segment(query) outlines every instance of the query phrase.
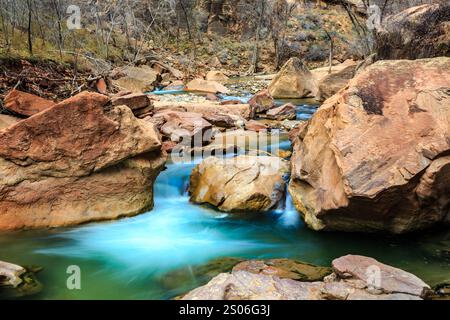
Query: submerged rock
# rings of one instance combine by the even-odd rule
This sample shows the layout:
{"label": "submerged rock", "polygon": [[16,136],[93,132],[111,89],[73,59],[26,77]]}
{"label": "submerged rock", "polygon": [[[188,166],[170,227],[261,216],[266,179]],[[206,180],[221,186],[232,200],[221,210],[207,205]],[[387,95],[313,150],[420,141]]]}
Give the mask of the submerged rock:
{"label": "submerged rock", "polygon": [[10,299],[33,295],[39,293],[42,289],[42,285],[36,278],[33,271],[25,268],[21,266],[6,262],[0,260],[0,299]]}
{"label": "submerged rock", "polygon": [[275,98],[298,98],[315,97],[317,90],[317,84],[312,74],[302,62],[302,61],[297,58],[291,58],[282,68],[275,78],[271,82],[268,89],[271,95]]}
{"label": "submerged rock", "polygon": [[[259,262],[244,262],[240,264],[243,268],[235,266],[232,272],[219,274],[207,284],[194,290],[183,296],[182,300],[421,300],[430,288],[425,283],[410,273],[382,264],[373,259],[361,256],[354,256],[350,255],[333,260],[333,268],[335,272],[326,277],[321,281],[306,282],[290,279],[291,273],[284,274],[279,270],[270,270],[275,274],[267,274],[267,269]],[[278,274],[287,275],[289,279],[283,278]],[[260,272],[260,265],[266,272]],[[345,267],[349,263],[349,268]]]}
{"label": "submerged rock", "polygon": [[161,283],[169,290],[180,289],[180,284],[187,286],[198,285],[206,283],[219,274],[225,272],[231,272],[234,266],[243,261],[243,259],[230,257],[225,257],[212,260],[205,264],[199,265],[195,265],[175,270],[165,274],[160,279]]}
{"label": "submerged rock", "polygon": [[108,107],[109,98],[100,94],[84,92],[60,103],[53,107],[0,131],[0,229],[40,228],[65,226],[138,214],[148,210],[153,206],[152,184],[165,162],[165,157],[161,152],[161,141],[153,124],[135,118],[130,109],[124,106]]}
{"label": "submerged rock", "polygon": [[323,280],[324,277],[332,273],[331,268],[315,266],[311,264],[289,259],[270,259],[266,260],[250,260],[242,262],[233,267],[233,271],[245,271],[258,274],[270,275],[294,280],[305,281],[318,281]]}
{"label": "submerged rock", "polygon": [[268,211],[276,207],[285,194],[285,183],[284,176],[289,172],[289,163],[277,157],[238,156],[237,158],[223,159],[212,157],[208,158],[194,168],[191,174],[189,191],[191,196],[191,201],[198,203],[208,203],[216,207],[222,211],[252,211],[257,212]]}
{"label": "submerged rock", "polygon": [[307,225],[316,230],[369,231],[389,231],[395,233],[402,233],[441,224],[448,220],[448,207],[450,203],[450,184],[446,183],[450,178],[450,122],[450,74],[450,57],[410,61],[380,61],[368,67],[348,83],[348,88],[329,99],[317,111],[307,125],[301,127],[294,139],[294,151],[292,159],[292,176],[290,191],[295,204],[304,217]]}
{"label": "submerged rock", "polygon": [[28,117],[40,112],[53,106],[56,104],[55,102],[42,98],[38,96],[13,89],[6,96],[4,100],[4,108],[15,113],[19,115]]}

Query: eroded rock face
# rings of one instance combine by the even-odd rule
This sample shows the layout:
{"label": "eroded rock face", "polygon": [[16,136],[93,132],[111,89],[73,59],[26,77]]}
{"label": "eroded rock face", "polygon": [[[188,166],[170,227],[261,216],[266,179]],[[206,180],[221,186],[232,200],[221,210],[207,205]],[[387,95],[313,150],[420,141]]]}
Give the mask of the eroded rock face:
{"label": "eroded rock face", "polygon": [[219,274],[207,284],[191,291],[181,299],[186,300],[420,300],[425,297],[430,287],[415,276],[407,272],[381,263],[369,257],[349,255],[333,260],[333,273],[327,276],[322,281],[302,282],[303,279],[292,280],[292,272],[288,272],[275,268],[269,270],[265,264],[252,260],[241,263],[233,268],[233,272]]}
{"label": "eroded rock face", "polygon": [[6,96],[4,100],[4,108],[17,114],[28,117],[40,112],[55,105],[55,102],[42,98],[32,94],[27,93],[14,89],[9,92]]}
{"label": "eroded rock face", "polygon": [[309,123],[298,130],[294,142],[294,153],[292,159],[292,176],[290,191],[296,206],[303,216],[308,226],[316,230],[373,231],[386,231],[401,233],[421,229],[447,221],[450,201],[450,175],[448,154],[450,145],[450,57],[410,61],[380,61],[368,67],[348,83],[348,88],[327,100],[318,110]]}
{"label": "eroded rock face", "polygon": [[277,157],[237,156],[239,157],[228,159],[221,159],[214,157],[207,158],[202,163],[195,167],[191,174],[189,191],[191,195],[191,201],[198,203],[208,203],[219,208],[219,210],[228,212],[233,211],[250,211],[259,212],[268,211],[276,207],[285,194],[285,179],[289,169],[289,163]]}
{"label": "eroded rock face", "polygon": [[0,131],[0,229],[42,228],[73,225],[86,222],[116,218],[140,213],[153,207],[152,184],[165,162],[165,158],[162,154],[160,137],[153,124],[135,118],[130,109],[125,106],[108,107],[109,98],[100,94],[85,92],[64,101],[53,107]]}
{"label": "eroded rock face", "polygon": [[384,19],[381,28],[376,35],[378,59],[413,59],[430,58],[450,55],[450,3],[441,3],[427,4],[410,8]]}
{"label": "eroded rock face", "polygon": [[297,58],[291,58],[283,67],[277,75],[272,81],[269,86],[269,93],[275,98],[298,98],[315,97],[317,90],[317,84],[312,74],[302,62],[302,61]]}
{"label": "eroded rock face", "polygon": [[321,79],[318,83],[318,92],[316,98],[320,101],[324,101],[335,94],[342,89],[347,85],[348,81],[354,77],[357,65],[356,63],[347,66],[337,71],[327,75]]}

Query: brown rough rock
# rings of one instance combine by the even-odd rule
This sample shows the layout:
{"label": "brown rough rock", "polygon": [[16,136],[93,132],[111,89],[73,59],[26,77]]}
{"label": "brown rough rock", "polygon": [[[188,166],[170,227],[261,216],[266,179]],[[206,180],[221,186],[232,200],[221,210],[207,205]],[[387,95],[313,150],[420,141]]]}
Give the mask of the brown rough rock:
{"label": "brown rough rock", "polygon": [[450,3],[443,3],[427,4],[410,8],[384,19],[381,28],[376,35],[377,51],[378,59],[413,59],[430,58],[442,56],[450,56]]}
{"label": "brown rough rock", "polygon": [[229,93],[229,89],[224,86],[221,84],[215,81],[211,81],[200,79],[195,79],[187,83],[185,90],[188,91],[204,92],[209,93],[222,93],[226,94]]}
{"label": "brown rough rock", "polygon": [[268,127],[264,124],[258,121],[254,120],[250,120],[245,123],[245,129],[250,131],[259,132],[263,132],[268,130]]}
{"label": "brown rough rock", "polygon": [[118,95],[111,98],[111,101],[113,106],[124,105],[128,106],[131,110],[135,110],[145,108],[151,105],[151,101],[147,95],[143,93],[129,93],[131,94],[122,95]]}
{"label": "brown rough rock", "polygon": [[318,83],[318,92],[315,98],[319,101],[324,101],[335,94],[346,86],[350,79],[354,77],[357,66],[357,64],[355,63],[344,68],[338,71],[327,75],[322,79]]}
{"label": "brown rough rock", "polygon": [[18,122],[23,119],[12,116],[1,114],[0,115],[0,130],[1,130],[10,126]]}
{"label": "brown rough rock", "polygon": [[249,101],[249,104],[252,108],[254,113],[260,113],[265,112],[275,107],[274,99],[273,98],[270,94],[268,90],[262,90],[254,95]]}
{"label": "brown rough rock", "polygon": [[207,81],[217,81],[217,82],[221,83],[225,82],[229,80],[228,76],[227,76],[222,72],[220,71],[216,71],[212,70],[214,71],[209,71],[206,75],[206,77],[205,77]]}
{"label": "brown rough rock", "polygon": [[136,67],[132,66],[123,68],[115,71],[120,75],[124,75],[113,81],[113,84],[123,90],[127,90],[139,93],[151,91],[153,90],[158,78],[158,73],[148,66],[144,66]]}
{"label": "brown rough rock", "polygon": [[317,92],[317,84],[312,74],[302,62],[302,61],[297,58],[291,58],[282,68],[275,78],[271,82],[268,89],[270,94],[275,98],[299,98],[314,97]]}
{"label": "brown rough rock", "polygon": [[266,260],[248,260],[240,263],[233,267],[233,271],[245,271],[258,274],[270,275],[299,281],[318,281],[323,280],[324,277],[332,273],[331,268],[325,267],[321,267],[299,261],[288,259],[270,259]]}
{"label": "brown rough rock", "polygon": [[225,212],[238,211],[248,211],[261,212],[268,211],[276,207],[285,194],[285,182],[283,176],[287,174],[289,170],[289,163],[277,157],[239,156],[238,157],[229,159],[221,159],[214,157],[210,157],[205,160],[194,168],[191,174],[189,191],[191,196],[191,201],[198,203],[208,203]]}
{"label": "brown rough rock", "polygon": [[217,102],[210,102],[191,103],[175,102],[168,102],[154,101],[155,112],[167,110],[182,111],[187,112],[200,113],[206,119],[212,119],[216,117],[216,116],[220,118],[223,115],[228,115],[234,119],[243,119],[248,120],[253,118],[254,116],[252,109],[249,104],[244,104],[222,105]]}
{"label": "brown rough rock", "polygon": [[[421,300],[423,295],[429,290],[429,286],[413,275],[404,271],[382,264],[371,258],[350,255],[333,260],[333,268],[339,270],[343,267],[344,273],[336,272],[326,276],[322,281],[306,282],[298,281],[288,278],[294,274],[275,268],[268,270],[267,265],[258,261],[248,261],[235,266],[231,273],[221,273],[204,286],[195,289],[183,296],[181,300]],[[280,277],[280,272],[289,279]],[[355,269],[358,275],[354,277]],[[378,279],[380,286],[376,287]],[[364,272],[360,276],[359,272]]]}
{"label": "brown rough rock", "polygon": [[296,106],[291,103],[286,104],[276,108],[270,109],[272,110],[267,111],[266,116],[269,119],[281,121],[286,120],[295,120],[297,116],[296,113]]}
{"label": "brown rough rock", "polygon": [[[399,293],[406,294],[415,296],[424,297],[426,293],[430,288],[427,284],[413,274],[391,266],[383,264],[372,258],[355,255],[347,255],[333,260],[332,265],[333,269],[338,276],[347,279],[351,278],[355,280],[361,280],[366,283],[372,283],[377,290],[381,290],[384,294]],[[381,276],[377,280],[376,276]]]}
{"label": "brown rough rock", "polygon": [[164,123],[160,129],[161,133],[174,142],[180,142],[191,144],[198,140],[200,142],[210,142],[212,135],[212,125],[202,117],[202,115],[198,113],[170,111],[165,111],[154,115],[153,119],[161,117],[164,119]]}
{"label": "brown rough rock", "polygon": [[316,230],[369,231],[388,231],[394,233],[402,233],[426,228],[449,220],[448,213],[450,201],[450,170],[448,154],[450,147],[450,57],[420,60],[380,61],[368,67],[348,83],[348,88],[329,99],[320,107],[308,124],[300,128],[294,142],[294,153],[292,159],[292,180],[289,188],[295,204],[304,217],[307,225]]}
{"label": "brown rough rock", "polygon": [[32,94],[27,93],[17,90],[13,89],[5,96],[4,103],[4,108],[17,114],[28,117],[40,112],[55,105],[54,101],[47,100]]}
{"label": "brown rough rock", "polygon": [[0,230],[39,228],[65,226],[132,215],[144,212],[153,206],[152,184],[165,162],[165,157],[161,152],[161,143],[159,135],[151,123],[135,118],[130,109],[124,106],[108,107],[109,98],[100,94],[83,92],[27,119],[21,121],[0,131]]}

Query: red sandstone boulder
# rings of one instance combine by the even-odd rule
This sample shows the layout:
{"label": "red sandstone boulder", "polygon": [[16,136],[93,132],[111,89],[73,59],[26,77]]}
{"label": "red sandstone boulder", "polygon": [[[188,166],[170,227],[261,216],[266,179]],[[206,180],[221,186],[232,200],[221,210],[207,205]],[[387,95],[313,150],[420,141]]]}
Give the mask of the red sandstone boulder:
{"label": "red sandstone boulder", "polygon": [[108,107],[109,98],[101,94],[84,92],[27,119],[21,121],[0,131],[0,171],[2,175],[0,182],[0,229],[42,228],[72,225],[86,222],[110,219],[137,214],[150,209],[153,205],[152,192],[152,183],[165,163],[165,158],[161,151],[161,143],[159,135],[152,123],[135,118],[130,109],[124,106]]}
{"label": "red sandstone boulder", "polygon": [[306,126],[302,126],[294,140],[294,151],[292,159],[292,176],[290,191],[295,204],[304,217],[307,225],[316,230],[371,231],[386,231],[402,233],[449,222],[448,211],[450,203],[450,120],[450,58],[441,58],[417,60],[380,61],[368,67],[348,83],[348,87],[326,101],[318,110]]}
{"label": "red sandstone boulder", "polygon": [[266,116],[269,119],[281,121],[284,120],[292,120],[296,119],[296,106],[291,103],[289,103],[282,106],[276,108],[270,109],[272,110],[267,111]]}
{"label": "red sandstone boulder", "polygon": [[273,98],[267,90],[262,90],[254,95],[249,101],[249,103],[255,113],[261,113],[269,110],[275,107],[274,99]]}
{"label": "red sandstone boulder", "polygon": [[11,90],[6,96],[4,100],[4,107],[8,110],[20,115],[28,117],[40,112],[55,105],[54,101],[47,100],[32,94],[27,93],[17,90]]}

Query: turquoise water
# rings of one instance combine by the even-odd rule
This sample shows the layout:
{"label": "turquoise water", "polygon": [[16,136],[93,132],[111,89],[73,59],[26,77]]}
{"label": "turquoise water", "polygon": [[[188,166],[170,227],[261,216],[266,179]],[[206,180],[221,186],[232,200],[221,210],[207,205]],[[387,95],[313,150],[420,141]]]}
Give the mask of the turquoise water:
{"label": "turquoise water", "polygon": [[[370,256],[387,263],[414,273],[430,284],[450,280],[449,259],[441,253],[449,248],[450,240],[448,232],[434,231],[427,234],[398,237],[375,235],[313,232],[304,226],[289,197],[281,208],[269,214],[237,219],[207,207],[191,204],[186,193],[190,172],[195,165],[194,161],[182,164],[169,164],[156,180],[154,191],[155,205],[153,211],[134,217],[115,221],[91,224],[73,228],[9,233],[0,233],[0,259],[23,265],[37,265],[45,268],[37,276],[44,286],[44,290],[32,298],[37,299],[170,299],[202,284],[203,280],[196,275],[196,267],[222,257],[259,258],[294,258],[321,265],[330,265],[332,259],[347,254],[360,254]],[[70,265],[79,265],[81,272],[81,290],[69,290],[65,284],[69,275],[65,272]],[[283,140],[281,147],[289,149],[289,143]],[[173,277],[174,271],[184,276]]]}

